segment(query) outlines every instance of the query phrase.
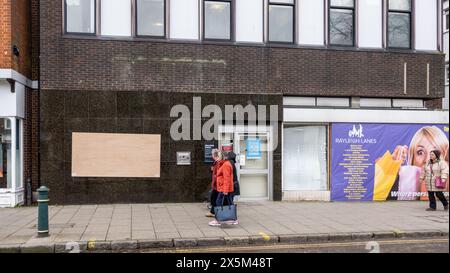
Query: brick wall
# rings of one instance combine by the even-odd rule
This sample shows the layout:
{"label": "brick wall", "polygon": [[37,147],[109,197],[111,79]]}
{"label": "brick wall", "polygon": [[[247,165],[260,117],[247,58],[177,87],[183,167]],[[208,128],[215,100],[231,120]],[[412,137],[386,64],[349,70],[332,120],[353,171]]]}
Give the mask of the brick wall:
{"label": "brick wall", "polygon": [[31,0],[31,57],[32,55],[31,64],[32,71],[31,80],[39,80],[39,57],[40,35],[40,24],[39,5],[39,0]]}
{"label": "brick wall", "polygon": [[0,0],[0,68],[11,68],[11,9],[10,0]]}
{"label": "brick wall", "polygon": [[[62,36],[62,20],[61,1],[43,1],[41,7],[41,88],[48,90],[66,90],[163,91],[174,92],[245,93],[255,94],[264,93],[295,95],[384,97],[413,98],[439,98],[444,96],[444,56],[440,54],[422,54],[363,51],[289,48],[237,46],[231,45],[196,44],[141,41],[128,41],[89,39],[75,39]],[[408,65],[408,87],[407,94],[403,94],[403,70],[405,61]],[[426,65],[430,63],[430,95],[426,95]]]}
{"label": "brick wall", "polygon": [[31,178],[32,186],[32,191],[35,191],[39,186],[39,91],[26,88],[26,98],[25,113],[26,117],[23,121],[23,131],[24,153],[24,179],[25,187],[27,187],[27,180]]}
{"label": "brick wall", "polygon": [[22,74],[31,79],[31,0],[16,0],[11,2],[11,24],[12,28],[11,39],[11,46],[15,45],[19,48],[20,52],[19,56],[12,55],[12,68]]}
{"label": "brick wall", "polygon": [[[29,0],[18,0],[14,1],[8,0],[0,0],[0,63],[0,68],[11,68],[30,78],[31,76],[31,5]],[[19,56],[15,56],[12,51],[13,44],[19,48],[20,54]]]}

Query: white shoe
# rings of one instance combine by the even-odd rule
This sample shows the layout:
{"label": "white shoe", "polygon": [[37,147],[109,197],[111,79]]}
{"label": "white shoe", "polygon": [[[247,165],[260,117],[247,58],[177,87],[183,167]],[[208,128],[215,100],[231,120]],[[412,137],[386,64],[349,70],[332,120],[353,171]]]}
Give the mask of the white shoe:
{"label": "white shoe", "polygon": [[216,226],[221,226],[221,224],[216,220],[212,220],[214,221],[209,222],[209,226],[218,227]]}

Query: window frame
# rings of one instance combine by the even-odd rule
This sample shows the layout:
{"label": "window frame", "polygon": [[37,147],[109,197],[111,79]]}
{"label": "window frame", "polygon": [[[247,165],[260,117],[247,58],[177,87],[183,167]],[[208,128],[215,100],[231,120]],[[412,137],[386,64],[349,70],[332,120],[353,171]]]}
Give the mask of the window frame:
{"label": "window frame", "polygon": [[67,29],[67,18],[68,20],[67,11],[67,6],[66,1],[68,0],[62,0],[64,16],[63,25],[63,31],[64,35],[70,35],[85,36],[89,36],[93,37],[97,36],[98,18],[97,13],[98,9],[97,4],[98,6],[97,0],[91,0],[94,4],[94,17],[93,28],[93,32],[68,32]]}
{"label": "window frame", "polygon": [[164,16],[164,20],[163,25],[164,33],[162,36],[154,35],[141,35],[139,34],[138,21],[138,0],[132,0],[133,10],[134,22],[134,27],[132,27],[132,37],[140,38],[159,39],[167,39],[167,18],[168,20],[167,11],[167,0],[162,0],[164,3],[164,11],[163,9]]}
{"label": "window frame", "polygon": [[[297,0],[293,0],[293,4],[285,3],[280,3],[274,2],[276,3],[271,3],[271,0],[267,0],[267,37],[266,44],[277,44],[292,45],[296,44],[296,30],[297,32],[296,24],[296,16]],[[292,22],[293,26],[292,31],[292,42],[275,41],[271,41],[270,38],[270,7],[273,6],[277,6],[292,7]]]}
{"label": "window frame", "polygon": [[444,22],[443,31],[444,33],[448,33],[450,28],[449,29],[450,25],[450,21],[449,23],[450,17],[449,18],[450,14],[449,16],[450,12],[449,14],[449,8],[448,8],[444,10]]}
{"label": "window frame", "polygon": [[[414,40],[413,42],[414,32],[413,16],[414,14],[414,0],[407,0],[410,1],[410,10],[408,11],[402,10],[390,9],[390,0],[387,0],[386,17],[386,47],[387,49],[398,50],[408,51],[409,50],[413,50]],[[394,13],[408,14],[409,16],[409,47],[393,47],[389,46],[389,15],[391,12]]]}
{"label": "window frame", "polygon": [[[201,17],[202,23],[202,28],[201,41],[210,42],[232,43],[234,40],[235,35],[234,30],[234,0],[201,0],[202,2],[202,10],[201,14],[202,18]],[[206,2],[216,2],[229,3],[230,5],[230,35],[229,39],[228,39],[206,38],[205,33],[205,26],[206,16],[205,10]]]}
{"label": "window frame", "polygon": [[[357,0],[353,0],[353,7],[339,6],[332,6],[331,3],[332,0],[328,0],[328,7],[327,9],[328,13],[327,18],[328,22],[327,29],[328,29],[327,34],[327,42],[328,46],[333,47],[335,47],[356,48],[356,35],[357,31],[356,28],[356,24]],[[331,26],[330,28],[331,22],[331,11],[332,9],[337,10],[349,10],[353,12],[352,17],[352,45],[339,44],[335,44],[331,43]]]}

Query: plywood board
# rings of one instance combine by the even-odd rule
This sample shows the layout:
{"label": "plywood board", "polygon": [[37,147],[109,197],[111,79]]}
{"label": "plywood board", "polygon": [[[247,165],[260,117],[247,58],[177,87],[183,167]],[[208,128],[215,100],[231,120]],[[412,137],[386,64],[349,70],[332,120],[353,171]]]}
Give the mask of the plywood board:
{"label": "plywood board", "polygon": [[72,133],[72,177],[160,177],[160,149],[161,135],[137,134],[121,134],[99,133]]}

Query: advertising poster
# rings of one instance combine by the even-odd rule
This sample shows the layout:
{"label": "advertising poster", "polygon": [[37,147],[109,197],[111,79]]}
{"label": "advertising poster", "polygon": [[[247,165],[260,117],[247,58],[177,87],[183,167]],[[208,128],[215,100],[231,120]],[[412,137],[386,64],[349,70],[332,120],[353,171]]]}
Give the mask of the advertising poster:
{"label": "advertising poster", "polygon": [[260,159],[261,157],[261,140],[258,138],[248,138],[246,141],[246,153],[247,159]]}
{"label": "advertising poster", "polygon": [[449,127],[445,124],[438,125],[416,124],[353,124],[339,123],[332,125],[332,135],[331,144],[332,149],[331,172],[331,200],[336,201],[374,201],[397,200],[425,200],[427,195],[425,186],[419,181],[420,174],[429,158],[429,153],[433,150],[440,150],[442,159],[448,163]]}

